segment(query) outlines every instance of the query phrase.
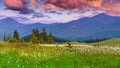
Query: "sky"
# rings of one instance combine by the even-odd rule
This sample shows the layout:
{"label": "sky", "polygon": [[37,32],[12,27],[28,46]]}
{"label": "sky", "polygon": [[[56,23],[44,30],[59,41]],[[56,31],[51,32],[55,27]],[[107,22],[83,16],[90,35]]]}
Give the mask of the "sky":
{"label": "sky", "polygon": [[120,0],[0,0],[0,19],[4,19],[5,18],[10,17],[21,23],[25,24],[40,23],[48,24],[55,23],[66,23],[70,21],[75,20],[86,17],[92,17],[96,15],[101,13],[105,13],[112,16],[120,16]]}

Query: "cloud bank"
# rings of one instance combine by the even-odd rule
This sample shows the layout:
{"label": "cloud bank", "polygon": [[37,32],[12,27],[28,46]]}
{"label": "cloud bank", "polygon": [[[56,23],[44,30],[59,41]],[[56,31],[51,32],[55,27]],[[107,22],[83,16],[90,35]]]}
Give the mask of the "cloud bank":
{"label": "cloud bank", "polygon": [[108,13],[109,11],[111,14],[111,10],[113,15],[115,13],[116,16],[116,12],[119,13],[120,13],[120,0],[46,0],[45,3],[45,4],[49,4],[53,5],[57,7],[68,9],[73,9],[77,8],[84,11],[87,10],[87,7],[99,8],[97,9],[102,10]]}
{"label": "cloud bank", "polygon": [[[24,12],[22,11],[32,12],[29,14],[32,14],[24,17],[26,17],[30,16],[32,17],[27,20],[33,20],[37,22],[38,21],[47,22],[51,23],[58,22],[66,22],[77,19],[85,17],[90,17],[100,13],[104,13],[115,16],[120,16],[120,0],[3,0],[4,4],[8,9],[12,10],[16,10],[22,12],[20,11]],[[64,16],[68,17],[69,18],[64,18]],[[60,17],[60,19],[55,18],[57,17]],[[32,10],[33,12],[30,11]],[[69,17],[70,16],[72,17]]]}

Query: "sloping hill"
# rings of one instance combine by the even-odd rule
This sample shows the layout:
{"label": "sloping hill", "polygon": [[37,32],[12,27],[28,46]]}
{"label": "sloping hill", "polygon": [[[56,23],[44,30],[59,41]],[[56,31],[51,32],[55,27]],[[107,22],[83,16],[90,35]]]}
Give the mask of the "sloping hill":
{"label": "sloping hill", "polygon": [[120,38],[113,38],[115,39],[106,40],[101,42],[95,43],[94,44],[94,45],[99,46],[120,46]]}

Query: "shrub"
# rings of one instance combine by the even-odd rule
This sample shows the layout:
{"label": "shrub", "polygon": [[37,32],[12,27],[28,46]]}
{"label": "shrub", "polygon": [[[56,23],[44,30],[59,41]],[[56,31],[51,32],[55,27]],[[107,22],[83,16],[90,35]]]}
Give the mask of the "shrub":
{"label": "shrub", "polygon": [[100,44],[101,43],[94,43],[93,46],[98,46],[99,48]]}
{"label": "shrub", "polygon": [[73,47],[72,44],[73,43],[67,42],[67,46],[68,48],[72,48]]}
{"label": "shrub", "polygon": [[25,42],[24,39],[20,39],[18,40],[20,43],[24,43]]}
{"label": "shrub", "polygon": [[8,41],[11,43],[19,43],[19,40],[18,40],[14,38],[13,38]]}
{"label": "shrub", "polygon": [[19,39],[13,38],[9,40],[9,43],[23,43],[26,42],[22,39]]}

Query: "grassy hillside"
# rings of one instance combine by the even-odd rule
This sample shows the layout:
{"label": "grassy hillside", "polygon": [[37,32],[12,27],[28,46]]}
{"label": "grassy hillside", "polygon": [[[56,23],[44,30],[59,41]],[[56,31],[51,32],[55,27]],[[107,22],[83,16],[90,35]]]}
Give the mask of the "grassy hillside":
{"label": "grassy hillside", "polygon": [[115,39],[106,40],[101,42],[93,43],[93,45],[98,46],[120,46],[120,38],[113,38]]}
{"label": "grassy hillside", "polygon": [[[113,49],[107,49],[95,47],[83,46],[75,47],[69,48],[65,46],[40,46],[43,44],[38,44],[22,43],[11,43],[1,42],[0,45],[0,68],[120,68],[120,54],[118,49],[118,51]],[[63,45],[65,44],[60,44]],[[54,43],[53,45],[55,45]]]}

